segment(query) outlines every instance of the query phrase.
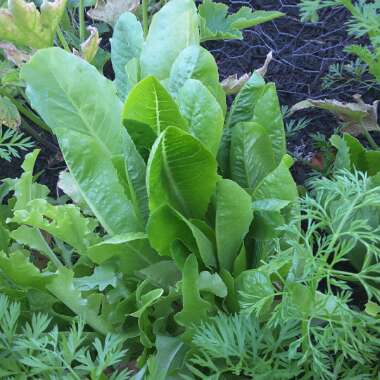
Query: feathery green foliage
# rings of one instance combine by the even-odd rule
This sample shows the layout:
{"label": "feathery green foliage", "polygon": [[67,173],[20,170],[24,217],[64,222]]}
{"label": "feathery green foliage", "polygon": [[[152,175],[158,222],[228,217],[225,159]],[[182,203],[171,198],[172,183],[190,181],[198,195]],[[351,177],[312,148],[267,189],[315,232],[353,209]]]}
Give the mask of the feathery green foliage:
{"label": "feathery green foliage", "polygon": [[4,159],[9,162],[14,157],[20,158],[19,151],[25,151],[32,148],[34,145],[30,137],[26,136],[22,133],[9,128],[4,128],[0,126],[0,159]]}
{"label": "feathery green foliage", "polygon": [[[42,313],[33,314],[30,321],[22,323],[20,303],[10,301],[8,297],[0,294],[0,378],[15,379],[21,378],[40,379],[58,379],[77,380],[85,378],[94,380],[99,379],[126,380],[130,378],[128,370],[115,370],[116,366],[125,359],[126,352],[123,348],[124,338],[117,335],[109,334],[102,340],[84,331],[84,320],[74,321],[69,331],[60,333],[57,326],[50,327],[52,323],[52,318]],[[106,376],[106,370],[110,371],[113,367],[112,375]]]}
{"label": "feathery green foliage", "polygon": [[347,47],[347,51],[357,56],[368,65],[369,71],[376,79],[380,84],[380,0],[371,1],[367,0],[360,0],[356,3],[351,0],[302,0],[300,6],[300,12],[303,20],[310,20],[314,22],[318,21],[318,11],[325,8],[343,6],[351,13],[351,17],[347,24],[348,32],[352,35],[358,38],[364,36],[368,36],[371,46],[364,46],[355,44]]}

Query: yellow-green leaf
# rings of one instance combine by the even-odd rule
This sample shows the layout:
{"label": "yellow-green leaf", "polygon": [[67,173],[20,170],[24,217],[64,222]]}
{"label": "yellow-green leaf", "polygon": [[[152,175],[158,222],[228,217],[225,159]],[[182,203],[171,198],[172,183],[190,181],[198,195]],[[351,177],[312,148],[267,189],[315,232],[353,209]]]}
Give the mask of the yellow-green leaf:
{"label": "yellow-green leaf", "polygon": [[20,45],[38,49],[41,48],[52,46],[55,33],[63,14],[67,0],[55,0],[52,2],[44,0],[39,11],[33,2],[27,2],[23,0],[8,0],[8,9],[0,9],[0,40],[5,40]]}

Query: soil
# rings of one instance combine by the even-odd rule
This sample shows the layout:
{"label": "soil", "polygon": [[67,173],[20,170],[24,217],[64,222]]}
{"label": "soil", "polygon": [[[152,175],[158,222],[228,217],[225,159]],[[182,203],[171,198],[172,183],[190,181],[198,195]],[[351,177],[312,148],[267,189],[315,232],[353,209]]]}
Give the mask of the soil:
{"label": "soil", "polygon": [[[353,38],[347,35],[345,24],[349,14],[343,9],[329,9],[320,13],[320,22],[313,24],[300,22],[298,8],[299,0],[221,0],[230,7],[230,11],[236,11],[242,6],[249,6],[257,9],[282,11],[286,16],[244,32],[244,39],[224,42],[214,42],[206,44],[216,58],[222,79],[231,74],[241,75],[262,66],[268,52],[273,50],[273,59],[265,79],[276,83],[281,104],[289,106],[307,98],[319,99],[332,98],[347,101],[356,93],[363,94],[364,100],[371,103],[380,94],[375,92],[365,92],[360,83],[339,86],[326,90],[321,87],[322,79],[331,64],[348,62],[353,58],[344,53],[344,48],[353,42]],[[300,157],[307,157],[314,152],[309,134],[317,132],[330,136],[338,124],[329,114],[318,111],[298,113],[296,117],[306,116],[312,120],[307,129],[300,132],[287,143],[290,154]],[[40,181],[48,186],[55,194],[58,174],[64,167],[57,153],[43,146],[37,164],[37,170],[41,171]],[[11,164],[0,159],[0,179],[20,176],[20,159],[14,159]],[[299,164],[294,167],[294,172],[298,180],[302,182],[305,175],[305,167]],[[112,79],[112,67],[108,64],[105,68],[106,75]]]}

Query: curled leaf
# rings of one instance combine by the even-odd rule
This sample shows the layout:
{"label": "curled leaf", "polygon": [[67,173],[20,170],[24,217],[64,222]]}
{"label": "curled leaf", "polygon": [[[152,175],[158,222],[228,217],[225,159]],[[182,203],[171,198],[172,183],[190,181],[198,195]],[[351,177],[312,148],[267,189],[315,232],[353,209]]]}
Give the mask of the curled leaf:
{"label": "curled leaf", "polygon": [[345,102],[340,102],[336,100],[314,100],[310,99],[297,103],[291,108],[290,113],[293,113],[300,110],[311,108],[317,108],[329,111],[338,117],[341,121],[345,123],[344,131],[355,136],[360,135],[365,128],[368,131],[380,131],[380,128],[378,124],[378,119],[377,108],[380,101],[375,101],[372,105],[364,103],[359,94],[353,96],[355,103]]}
{"label": "curled leaf", "polygon": [[[229,76],[222,81],[221,84],[224,90],[227,95],[233,95],[238,93],[243,87],[250,78],[253,73],[246,73],[239,77],[235,74]],[[267,55],[264,63],[262,67],[261,67],[254,71],[259,74],[263,77],[266,75],[269,65],[273,58],[273,53],[271,50]]]}
{"label": "curled leaf", "polygon": [[28,62],[31,56],[31,55],[15,47],[12,43],[2,42],[0,44],[0,48],[3,49],[3,52],[6,59],[11,62],[18,67],[21,67],[24,63]]}
{"label": "curled leaf", "polygon": [[55,0],[52,2],[44,0],[39,11],[33,2],[27,2],[23,0],[8,0],[8,9],[0,9],[0,40],[5,40],[17,45],[26,46],[37,49],[52,46],[55,33],[64,11],[67,0]]}
{"label": "curled leaf", "polygon": [[273,53],[271,50],[267,55],[264,63],[263,66],[256,70],[254,71],[259,74],[263,77],[265,77],[266,74],[268,69],[269,65],[273,58]]}
{"label": "curled leaf", "polygon": [[93,19],[105,22],[113,26],[115,25],[119,17],[125,12],[134,12],[138,7],[141,1],[137,0],[98,0],[95,7],[87,12],[88,16]]}
{"label": "curled leaf", "polygon": [[249,79],[251,75],[251,73],[246,73],[239,77],[235,74],[229,76],[222,81],[221,84],[226,94],[229,95],[237,94]]}
{"label": "curled leaf", "polygon": [[88,62],[91,63],[93,59],[94,59],[99,47],[100,41],[101,43],[101,38],[99,38],[99,34],[97,28],[93,27],[94,26],[89,26],[87,29],[90,33],[89,37],[80,45],[80,50],[79,52],[74,49],[74,54],[75,54],[81,57]]}

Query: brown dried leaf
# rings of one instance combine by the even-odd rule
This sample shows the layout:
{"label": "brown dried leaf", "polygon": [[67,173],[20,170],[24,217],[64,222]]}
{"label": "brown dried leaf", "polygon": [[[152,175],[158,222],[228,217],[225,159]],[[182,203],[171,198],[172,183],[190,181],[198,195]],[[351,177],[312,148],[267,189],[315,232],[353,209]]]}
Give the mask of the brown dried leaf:
{"label": "brown dried leaf", "polygon": [[73,53],[81,57],[88,62],[91,63],[92,61],[95,57],[98,50],[101,39],[99,36],[98,30],[94,27],[90,26],[86,29],[90,32],[90,36],[80,45],[80,51],[78,52],[77,50],[73,49]]}
{"label": "brown dried leaf", "polygon": [[244,73],[239,79],[237,75],[237,74],[230,75],[221,82],[223,89],[227,95],[230,95],[237,94],[244,85],[249,79],[251,75],[251,73]]}
{"label": "brown dried leaf", "polygon": [[88,16],[95,20],[99,20],[107,23],[114,27],[120,15],[128,11],[133,12],[137,9],[140,4],[140,0],[98,0],[95,8],[91,9],[87,12]]}
{"label": "brown dried leaf", "polygon": [[21,67],[24,63],[28,62],[32,55],[28,53],[17,48],[11,43],[4,42],[0,42],[0,48],[3,49],[4,54],[6,59],[14,64],[18,67]]}
{"label": "brown dried leaf", "polygon": [[[226,94],[229,95],[237,94],[240,90],[251,77],[251,73],[244,73],[239,79],[236,73],[229,76],[222,81],[221,84]],[[254,71],[264,77],[266,75],[268,67],[272,60],[273,56],[272,50],[267,56],[263,66]]]}
{"label": "brown dried leaf", "polygon": [[266,75],[269,65],[273,58],[273,53],[271,50],[267,55],[264,63],[262,67],[254,71],[256,72],[262,76],[264,77]]}
{"label": "brown dried leaf", "polygon": [[380,128],[378,124],[378,115],[377,110],[379,101],[375,101],[372,105],[364,103],[360,95],[355,95],[354,99],[356,103],[342,102],[335,100],[329,100],[327,99],[322,101],[309,99],[296,104],[291,108],[290,113],[309,108],[317,108],[329,111],[338,117],[345,125],[343,129],[346,132],[356,136],[362,134],[364,128],[368,131],[380,131]]}

